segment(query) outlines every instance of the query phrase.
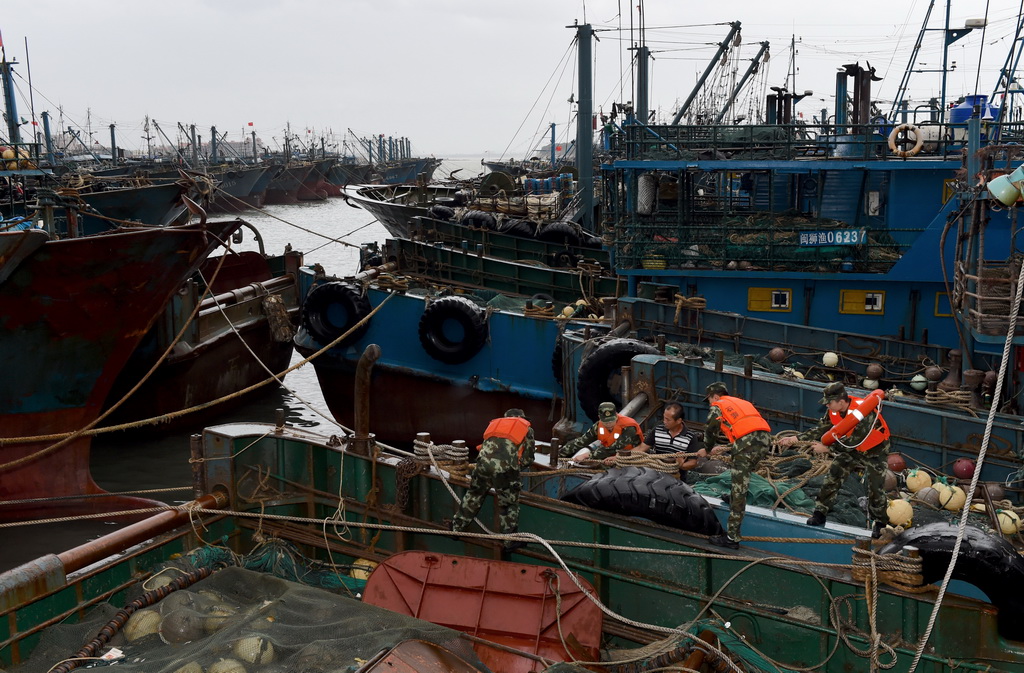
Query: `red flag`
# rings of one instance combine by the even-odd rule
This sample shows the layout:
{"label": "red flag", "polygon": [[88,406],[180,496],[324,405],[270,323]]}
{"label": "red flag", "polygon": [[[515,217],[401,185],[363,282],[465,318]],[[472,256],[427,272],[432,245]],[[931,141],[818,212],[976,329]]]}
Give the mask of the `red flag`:
{"label": "red flag", "polygon": [[254,126],[254,123],[250,121],[249,123],[248,121],[248,126]]}

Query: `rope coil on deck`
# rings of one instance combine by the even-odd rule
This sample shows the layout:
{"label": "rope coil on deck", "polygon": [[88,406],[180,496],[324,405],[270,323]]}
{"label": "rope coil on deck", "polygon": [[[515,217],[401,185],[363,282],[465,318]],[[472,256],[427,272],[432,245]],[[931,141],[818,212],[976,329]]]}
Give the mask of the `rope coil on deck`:
{"label": "rope coil on deck", "polygon": [[707,307],[707,300],[703,297],[686,297],[677,293],[674,296],[676,309],[674,316],[674,324],[679,326],[682,312],[684,309],[701,311]]}
{"label": "rope coil on deck", "polygon": [[654,455],[642,452],[630,451],[618,453],[614,458],[614,466],[623,468],[628,467],[646,467],[664,473],[679,477],[679,468],[674,455]]}
{"label": "rope coil on deck", "polygon": [[930,585],[925,585],[923,578],[923,562],[921,557],[913,557],[896,554],[878,554],[872,550],[853,547],[851,575],[857,581],[867,581],[872,575],[872,562],[874,563],[875,577],[879,584],[886,584],[900,590],[913,593],[925,593],[935,589]]}
{"label": "rope coil on deck", "polygon": [[[404,277],[386,273],[379,275],[376,279],[372,281],[379,289],[403,291],[408,290],[410,283],[409,279]],[[367,287],[370,283],[369,281],[366,283]]]}
{"label": "rope coil on deck", "polygon": [[937,390],[927,390],[925,394],[927,404],[952,406],[966,409],[970,408],[972,397],[971,391],[957,390],[948,392],[936,389]]}
{"label": "rope coil on deck", "polygon": [[417,461],[430,465],[432,455],[438,467],[454,475],[465,477],[471,469],[468,459],[468,447],[458,447],[447,444],[437,444],[416,439],[414,443],[414,452]]}

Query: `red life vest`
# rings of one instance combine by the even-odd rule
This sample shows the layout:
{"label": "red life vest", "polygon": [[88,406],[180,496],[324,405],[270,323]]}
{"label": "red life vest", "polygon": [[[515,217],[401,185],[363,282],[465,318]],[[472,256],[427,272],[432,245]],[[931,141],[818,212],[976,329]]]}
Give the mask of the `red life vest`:
{"label": "red life vest", "polygon": [[[860,444],[855,447],[858,451],[865,452],[877,446],[890,437],[889,429],[884,419],[878,413],[877,418],[877,422],[867,436]],[[850,396],[850,405],[845,416],[837,412],[829,411],[829,418],[833,426],[837,426],[848,416],[859,407],[864,398]],[[844,437],[848,436],[856,426],[855,423],[847,432],[842,435]]]}
{"label": "red life vest", "polygon": [[508,439],[518,446],[518,454],[520,458],[525,448],[524,443],[531,425],[529,421],[522,417],[500,417],[492,420],[486,428],[483,436],[485,440],[492,438],[503,438]]}
{"label": "red life vest", "polygon": [[[630,427],[635,428],[638,438],[638,443],[643,443],[643,433],[638,423],[630,417],[618,414],[615,426],[610,430],[606,428],[603,424],[598,423],[598,438],[604,447],[610,447],[620,436],[625,428]],[[630,444],[624,447],[624,450],[631,450],[634,446]]]}
{"label": "red life vest", "polygon": [[719,408],[721,412],[721,425],[722,431],[730,442],[734,442],[739,438],[758,430],[770,431],[770,427],[751,403],[739,398],[728,396],[722,396],[712,405]]}

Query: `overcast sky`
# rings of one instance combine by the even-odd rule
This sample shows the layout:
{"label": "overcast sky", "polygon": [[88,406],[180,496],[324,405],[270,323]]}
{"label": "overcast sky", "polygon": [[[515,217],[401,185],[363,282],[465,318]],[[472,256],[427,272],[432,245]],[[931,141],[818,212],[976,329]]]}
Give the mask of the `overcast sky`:
{"label": "overcast sky", "polygon": [[[340,136],[349,128],[361,137],[379,133],[410,138],[415,153],[442,157],[460,154],[524,156],[554,122],[560,137],[569,132],[577,73],[573,23],[588,21],[600,32],[594,49],[595,107],[609,111],[613,102],[632,99],[628,46],[639,39],[638,1],[600,0],[229,0],[31,0],[2,15],[0,27],[7,59],[15,58],[18,114],[25,119],[47,110],[55,122],[89,130],[105,145],[109,140],[109,124],[116,123],[119,146],[144,150],[143,121],[148,114],[174,139],[178,123],[196,125],[205,141],[211,125],[235,140],[253,128],[271,147],[282,140],[287,124],[299,137]],[[884,79],[875,84],[874,97],[892,100],[927,11],[928,0],[867,0],[819,3],[788,0],[649,0],[643,3],[647,42],[653,53],[651,107],[671,119],[735,20],[742,22],[742,42],[730,67],[741,74],[763,41],[770,41],[770,61],[754,86],[782,86],[791,67],[791,38],[796,38],[797,91],[815,91],[798,107],[807,117],[833,105],[836,68],[849,62],[870,62]],[[1021,0],[989,0],[987,31],[977,30],[952,46],[949,59],[957,62],[948,87],[951,94],[974,93],[981,58],[979,93],[990,93],[1011,44]],[[922,71],[941,66],[940,35],[932,31],[915,61]],[[951,26],[985,16],[986,1],[953,2]],[[920,73],[911,80],[910,93],[917,101],[939,94],[937,73]],[[941,29],[946,0],[937,1],[930,26]]]}

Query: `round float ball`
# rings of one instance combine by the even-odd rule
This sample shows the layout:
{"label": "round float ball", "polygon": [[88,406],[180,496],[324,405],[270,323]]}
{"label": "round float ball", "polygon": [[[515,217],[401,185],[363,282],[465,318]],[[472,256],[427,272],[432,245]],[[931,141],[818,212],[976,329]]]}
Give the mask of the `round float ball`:
{"label": "round float ball", "polygon": [[916,374],[911,380],[910,385],[915,391],[922,392],[926,390],[928,383],[928,379],[924,376],[920,374]]}
{"label": "round float ball", "polygon": [[967,458],[958,458],[953,465],[953,473],[957,478],[966,480],[972,478],[975,472],[976,464],[974,460]]}
{"label": "round float ball", "polygon": [[933,507],[940,507],[940,494],[937,489],[929,486],[920,489],[914,494],[914,498]]}
{"label": "round float ball", "polygon": [[890,525],[907,527],[911,523],[913,514],[913,509],[909,502],[901,499],[896,499],[888,501],[887,512]]}
{"label": "round float ball", "polygon": [[983,380],[983,384],[986,388],[990,388],[994,386],[997,381],[998,376],[996,372],[992,370],[985,371],[985,374]]}
{"label": "round float ball", "polygon": [[887,492],[893,492],[897,489],[899,480],[896,474],[892,470],[886,469],[884,476],[884,490]]}
{"label": "round float ball", "polygon": [[907,475],[906,480],[907,487],[910,492],[915,493],[924,488],[932,485],[932,480],[930,475],[925,471],[918,469],[914,469]]}
{"label": "round float ball", "polygon": [[774,362],[778,363],[784,361],[786,357],[785,350],[779,347],[775,347],[770,350],[768,354],[769,359]]}
{"label": "round float ball", "polygon": [[353,562],[349,575],[353,578],[363,580],[367,580],[374,569],[377,567],[378,563],[372,560],[361,558]]}
{"label": "round float ball", "polygon": [[244,661],[256,664],[263,664],[273,662],[275,658],[275,652],[273,644],[270,640],[260,636],[249,636],[240,639],[235,642],[232,650],[235,655]]}
{"label": "round float ball", "polygon": [[879,382],[877,379],[867,378],[862,379],[862,384],[864,388],[870,390],[876,390],[879,386]]}
{"label": "round float ball", "polygon": [[1007,535],[1012,535],[1018,532],[1020,528],[1020,518],[1016,513],[1010,510],[997,510],[997,520],[1003,533]]}
{"label": "round float ball", "polygon": [[822,357],[822,363],[827,367],[834,367],[838,364],[839,360],[838,355],[833,352],[825,352]]}
{"label": "round float ball", "polygon": [[966,494],[964,490],[958,486],[953,485],[949,490],[949,496],[941,504],[943,508],[949,511],[958,511],[963,507],[966,502]]}
{"label": "round float ball", "polygon": [[1002,486],[997,483],[989,483],[984,486],[989,496],[993,502],[1003,500],[1005,497],[1005,492]]}
{"label": "round float ball", "polygon": [[888,468],[894,472],[901,472],[906,469],[906,462],[903,456],[899,453],[890,453],[887,457]]}
{"label": "round float ball", "polygon": [[128,620],[124,628],[124,634],[129,641],[133,641],[148,635],[156,633],[159,631],[161,620],[160,614],[154,609],[145,609],[134,612]]}
{"label": "round float ball", "polygon": [[937,481],[932,484],[932,488],[938,493],[938,500],[937,507],[943,507],[948,502],[951,496],[951,489],[944,481]]}
{"label": "round float ball", "polygon": [[937,382],[942,379],[944,374],[943,370],[937,366],[931,366],[926,369],[924,375],[927,381]]}
{"label": "round float ball", "polygon": [[876,363],[872,363],[867,366],[866,371],[866,377],[872,379],[880,379],[884,372],[883,368],[880,364]]}

